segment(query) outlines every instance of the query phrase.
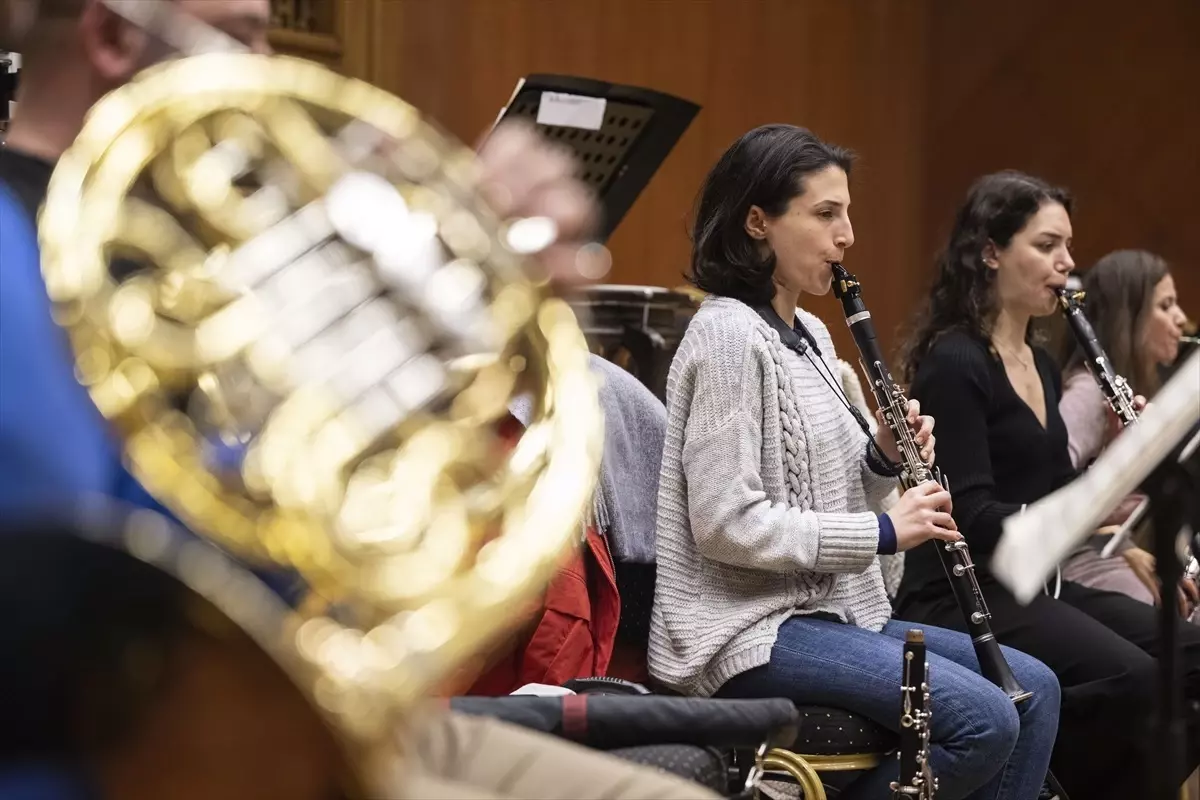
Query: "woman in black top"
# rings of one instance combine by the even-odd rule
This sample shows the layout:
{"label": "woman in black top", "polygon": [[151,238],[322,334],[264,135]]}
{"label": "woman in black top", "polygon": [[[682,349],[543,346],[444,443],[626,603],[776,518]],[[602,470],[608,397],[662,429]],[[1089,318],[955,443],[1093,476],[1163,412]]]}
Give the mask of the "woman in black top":
{"label": "woman in black top", "polygon": [[[1045,350],[1031,343],[1030,321],[1056,312],[1055,288],[1063,287],[1072,268],[1069,194],[1030,176],[1007,172],[987,176],[976,183],[958,214],[928,302],[914,332],[905,365],[912,396],[939,422],[938,461],[954,489],[953,515],[974,556],[998,641],[1040,659],[1058,674],[1062,688],[1062,711],[1052,768],[1071,797],[1091,799],[1145,797],[1152,780],[1151,722],[1157,674],[1158,635],[1155,609],[1125,596],[1064,581],[1023,606],[992,577],[987,566],[1005,518],[1074,479],[1065,426],[1058,410],[1062,382],[1055,361]],[[895,610],[902,618],[962,630],[966,628],[934,550],[925,545],[909,552]],[[1187,737],[1184,779],[1200,762],[1200,630],[1188,625],[1181,631]]]}

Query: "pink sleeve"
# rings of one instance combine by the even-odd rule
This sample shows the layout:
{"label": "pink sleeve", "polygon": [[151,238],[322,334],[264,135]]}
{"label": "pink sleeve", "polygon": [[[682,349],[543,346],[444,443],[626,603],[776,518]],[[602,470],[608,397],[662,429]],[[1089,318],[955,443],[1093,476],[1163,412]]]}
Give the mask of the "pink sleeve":
{"label": "pink sleeve", "polygon": [[1085,370],[1078,370],[1065,378],[1059,410],[1067,429],[1069,454],[1074,467],[1079,470],[1100,454],[1106,441],[1108,424],[1104,396],[1092,376]]}

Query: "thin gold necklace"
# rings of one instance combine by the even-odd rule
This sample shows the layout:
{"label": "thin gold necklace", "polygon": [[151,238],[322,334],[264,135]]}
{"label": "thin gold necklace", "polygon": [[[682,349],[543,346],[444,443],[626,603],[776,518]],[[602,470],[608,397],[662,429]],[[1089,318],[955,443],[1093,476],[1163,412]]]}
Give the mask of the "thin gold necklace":
{"label": "thin gold necklace", "polygon": [[1020,365],[1028,369],[1033,367],[1032,362],[1024,359],[1017,353],[994,339],[993,344],[1000,348],[1014,357]]}

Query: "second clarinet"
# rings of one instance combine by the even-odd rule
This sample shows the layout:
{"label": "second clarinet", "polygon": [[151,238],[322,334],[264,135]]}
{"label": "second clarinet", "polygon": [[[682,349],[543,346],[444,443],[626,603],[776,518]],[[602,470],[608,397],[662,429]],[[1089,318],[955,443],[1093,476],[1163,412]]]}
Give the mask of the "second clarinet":
{"label": "second clarinet", "polygon": [[1062,289],[1056,291],[1061,309],[1083,354],[1083,361],[1097,383],[1110,407],[1120,420],[1123,427],[1135,423],[1138,415],[1134,405],[1133,392],[1125,378],[1115,372],[1090,323],[1084,313],[1081,304],[1085,294],[1081,291]]}
{"label": "second clarinet", "polygon": [[[902,458],[901,484],[907,489],[933,479],[948,489],[948,482],[938,469],[924,461],[907,420],[908,399],[893,378],[877,342],[871,316],[862,299],[859,281],[841,265],[834,263],[833,267],[833,290],[843,307],[847,323],[855,341],[870,389],[895,440]],[[1004,657],[990,626],[990,615],[975,573],[975,568],[966,542],[933,542],[966,623],[983,676],[1002,689],[1016,704],[1031,698],[1032,693],[1022,688]]]}
{"label": "second clarinet", "polygon": [[932,696],[930,690],[926,648],[923,631],[911,628],[907,633],[903,651],[901,716],[900,721],[900,743],[898,751],[900,766],[899,780],[891,784],[893,800],[933,800],[937,787],[937,780],[933,773],[931,759]]}

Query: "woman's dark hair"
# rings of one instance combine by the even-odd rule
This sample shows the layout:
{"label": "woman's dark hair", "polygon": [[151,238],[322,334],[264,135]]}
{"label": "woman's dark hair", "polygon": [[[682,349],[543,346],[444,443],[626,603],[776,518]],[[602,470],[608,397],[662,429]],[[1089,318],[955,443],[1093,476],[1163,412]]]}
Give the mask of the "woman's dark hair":
{"label": "woman's dark hair", "polygon": [[[1081,276],[1085,297],[1084,310],[1096,333],[1099,344],[1106,353],[1115,372],[1128,380],[1135,392],[1148,396],[1159,387],[1158,366],[1141,357],[1138,344],[1147,315],[1151,311],[1155,287],[1170,272],[1167,262],[1155,254],[1137,250],[1121,250],[1104,256]],[[1065,372],[1083,367],[1083,355],[1073,335],[1064,335],[1061,359]]]}
{"label": "woman's dark hair", "polygon": [[854,156],[849,150],[824,142],[808,130],[791,125],[774,124],[758,127],[746,133],[727,149],[707,175],[697,200],[691,237],[693,244],[690,282],[705,292],[734,298],[752,305],[769,303],[776,289],[772,279],[776,258],[746,233],[745,224],[751,205],[757,205],[770,217],[782,216],[792,199],[805,193],[805,177],[831,166],[837,166],[849,175]]}
{"label": "woman's dark hair", "polygon": [[972,186],[956,217],[947,245],[938,257],[934,282],[924,307],[918,314],[902,360],[904,380],[911,383],[922,359],[941,335],[952,330],[960,330],[985,338],[995,313],[994,270],[984,265],[983,254],[989,242],[1002,249],[1008,246],[1013,238],[1046,203],[1058,203],[1071,213],[1072,200],[1067,190],[1052,186],[1038,178],[1015,171],[1005,171],[984,176]]}

